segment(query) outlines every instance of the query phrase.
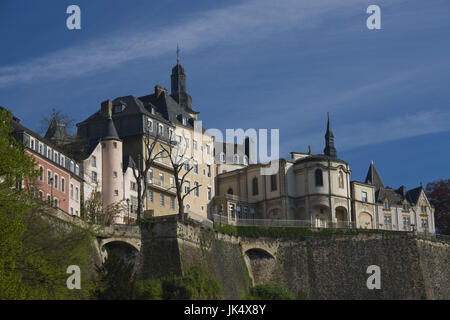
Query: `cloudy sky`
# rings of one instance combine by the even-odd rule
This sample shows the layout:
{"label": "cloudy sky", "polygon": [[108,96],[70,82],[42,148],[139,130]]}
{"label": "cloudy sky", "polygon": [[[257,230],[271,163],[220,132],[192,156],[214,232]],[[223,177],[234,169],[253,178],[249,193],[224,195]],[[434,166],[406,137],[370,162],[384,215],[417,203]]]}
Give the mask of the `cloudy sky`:
{"label": "cloudy sky", "polygon": [[[98,109],[101,101],[127,95],[139,96],[151,93],[156,83],[170,89],[170,71],[176,60],[177,42],[181,49],[181,62],[187,74],[187,88],[206,128],[280,128],[281,156],[287,157],[290,151],[306,152],[310,144],[314,153],[323,153],[327,111],[330,112],[339,157],[350,163],[353,181],[364,179],[371,159],[375,163],[386,185],[397,187],[403,184],[410,188],[441,178],[449,178],[450,138],[450,1],[446,0],[369,0],[231,0],[225,1],[211,0],[55,1],[1,0],[0,5],[0,104],[12,110],[27,127],[39,131],[39,120],[53,108],[64,110],[78,122],[83,120]],[[66,28],[66,7],[75,3],[81,7],[81,30],[71,31]],[[368,30],[366,26],[367,8],[372,3],[381,7],[381,30]]]}

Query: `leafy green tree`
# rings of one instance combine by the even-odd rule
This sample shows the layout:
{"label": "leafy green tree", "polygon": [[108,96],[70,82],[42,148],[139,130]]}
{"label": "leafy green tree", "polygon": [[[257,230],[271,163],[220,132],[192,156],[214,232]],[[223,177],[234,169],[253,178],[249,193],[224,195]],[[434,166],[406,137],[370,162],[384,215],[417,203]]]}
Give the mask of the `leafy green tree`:
{"label": "leafy green tree", "polygon": [[295,296],[287,289],[281,286],[274,284],[260,284],[250,288],[250,294],[249,299],[256,300],[295,300]]}
{"label": "leafy green tree", "polygon": [[99,277],[96,284],[96,287],[93,292],[94,297],[100,300],[129,300],[136,299],[137,297],[136,275],[133,271],[134,267],[134,263],[127,263],[121,258],[114,253],[110,253],[105,261],[102,265],[97,267],[97,271]]}
{"label": "leafy green tree", "polygon": [[34,179],[38,174],[35,169],[35,164],[33,160],[24,154],[24,145],[16,140],[12,135],[13,129],[11,125],[12,117],[12,113],[0,107],[0,299],[11,299],[24,297],[24,293],[20,285],[22,279],[20,274],[16,272],[17,264],[17,259],[20,255],[22,251],[22,245],[20,238],[27,228],[23,217],[31,210],[31,203],[23,187],[26,181]]}
{"label": "leafy green tree", "polygon": [[435,209],[435,221],[437,232],[442,233],[440,234],[450,235],[450,179],[442,179],[437,181],[433,181],[427,184],[426,188],[426,192],[431,204]]}

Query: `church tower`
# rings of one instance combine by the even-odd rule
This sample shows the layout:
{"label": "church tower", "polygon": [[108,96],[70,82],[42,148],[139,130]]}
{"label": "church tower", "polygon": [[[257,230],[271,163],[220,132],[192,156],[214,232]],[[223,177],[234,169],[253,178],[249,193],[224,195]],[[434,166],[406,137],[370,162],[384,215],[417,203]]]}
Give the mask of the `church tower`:
{"label": "church tower", "polygon": [[105,125],[103,137],[101,138],[102,152],[102,193],[103,207],[104,209],[113,204],[117,203],[122,200],[123,190],[122,159],[122,142],[119,137],[113,121],[111,115],[108,115]]}
{"label": "church tower", "polygon": [[331,157],[336,158],[337,158],[337,152],[334,145],[334,135],[331,128],[330,118],[328,112],[328,117],[327,130],[325,136],[325,145],[324,154]]}
{"label": "church tower", "polygon": [[186,91],[186,75],[183,68],[179,62],[180,61],[179,54],[179,49],[177,46],[177,64],[172,68],[171,81],[171,95],[182,107],[186,107],[190,109],[192,104],[192,99],[190,95]]}

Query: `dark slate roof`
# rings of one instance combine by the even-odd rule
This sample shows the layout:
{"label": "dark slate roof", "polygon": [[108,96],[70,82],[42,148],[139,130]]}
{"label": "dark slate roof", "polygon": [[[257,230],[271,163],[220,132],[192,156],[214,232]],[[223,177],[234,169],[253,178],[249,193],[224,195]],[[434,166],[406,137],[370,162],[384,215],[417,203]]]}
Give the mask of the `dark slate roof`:
{"label": "dark slate roof", "polygon": [[104,133],[101,139],[102,141],[109,140],[116,140],[120,141],[119,135],[118,134],[111,116],[110,115],[106,121],[105,126]]}
{"label": "dark slate roof", "polygon": [[417,202],[423,189],[423,187],[421,186],[414,189],[412,189],[408,191],[406,196],[408,201],[412,204],[415,205]]}
{"label": "dark slate roof", "polygon": [[368,184],[374,185],[377,189],[382,188],[384,188],[384,185],[378,173],[374,164],[372,162],[369,167],[368,172],[366,176],[365,183]]}
{"label": "dark slate roof", "polygon": [[128,168],[128,167],[135,168],[136,166],[136,165],[133,159],[130,155],[124,155],[123,158],[123,172],[126,172]]}
{"label": "dark slate roof", "polygon": [[343,163],[343,164],[348,165],[346,162],[337,158],[328,156],[327,155],[317,154],[318,155],[314,155],[299,159],[294,162],[296,163],[300,163],[315,162],[326,161],[330,160],[331,161]]}
{"label": "dark slate roof", "polygon": [[58,123],[57,122],[54,118],[51,122],[45,135],[45,138],[56,142],[57,143],[65,143],[70,142],[71,138],[67,133],[65,125]]}
{"label": "dark slate roof", "polygon": [[402,195],[395,190],[394,190],[390,188],[381,188],[376,191],[376,196],[377,202],[382,202],[385,200],[383,199],[388,199],[389,203],[392,205],[400,205],[403,200],[403,199]]}
{"label": "dark slate roof", "polygon": [[162,91],[159,95],[153,94],[147,95],[139,98],[140,102],[141,100],[148,110],[151,106],[155,106],[158,113],[162,115],[165,119],[175,124],[179,125],[183,125],[182,121],[182,117],[184,117],[188,120],[185,127],[193,128],[193,119],[190,113],[197,113],[190,109],[181,106],[166,91]]}

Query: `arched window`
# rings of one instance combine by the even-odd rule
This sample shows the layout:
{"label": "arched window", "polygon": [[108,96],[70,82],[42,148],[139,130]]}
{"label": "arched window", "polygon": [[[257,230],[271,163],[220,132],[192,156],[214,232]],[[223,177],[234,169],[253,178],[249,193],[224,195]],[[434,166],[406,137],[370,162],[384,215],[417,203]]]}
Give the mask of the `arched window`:
{"label": "arched window", "polygon": [[233,195],[233,189],[231,188],[229,188],[227,192],[227,194]]}
{"label": "arched window", "polygon": [[315,185],[318,186],[323,186],[323,173],[321,169],[317,169],[315,172]]}
{"label": "arched window", "polygon": [[257,177],[254,177],[252,180],[252,194],[254,195],[258,195],[258,181]]}
{"label": "arched window", "polygon": [[341,172],[339,172],[338,181],[339,188],[343,189],[344,187],[344,180],[343,173]]}
{"label": "arched window", "polygon": [[239,155],[238,154],[234,154],[233,159],[233,163],[235,164],[239,164]]}

